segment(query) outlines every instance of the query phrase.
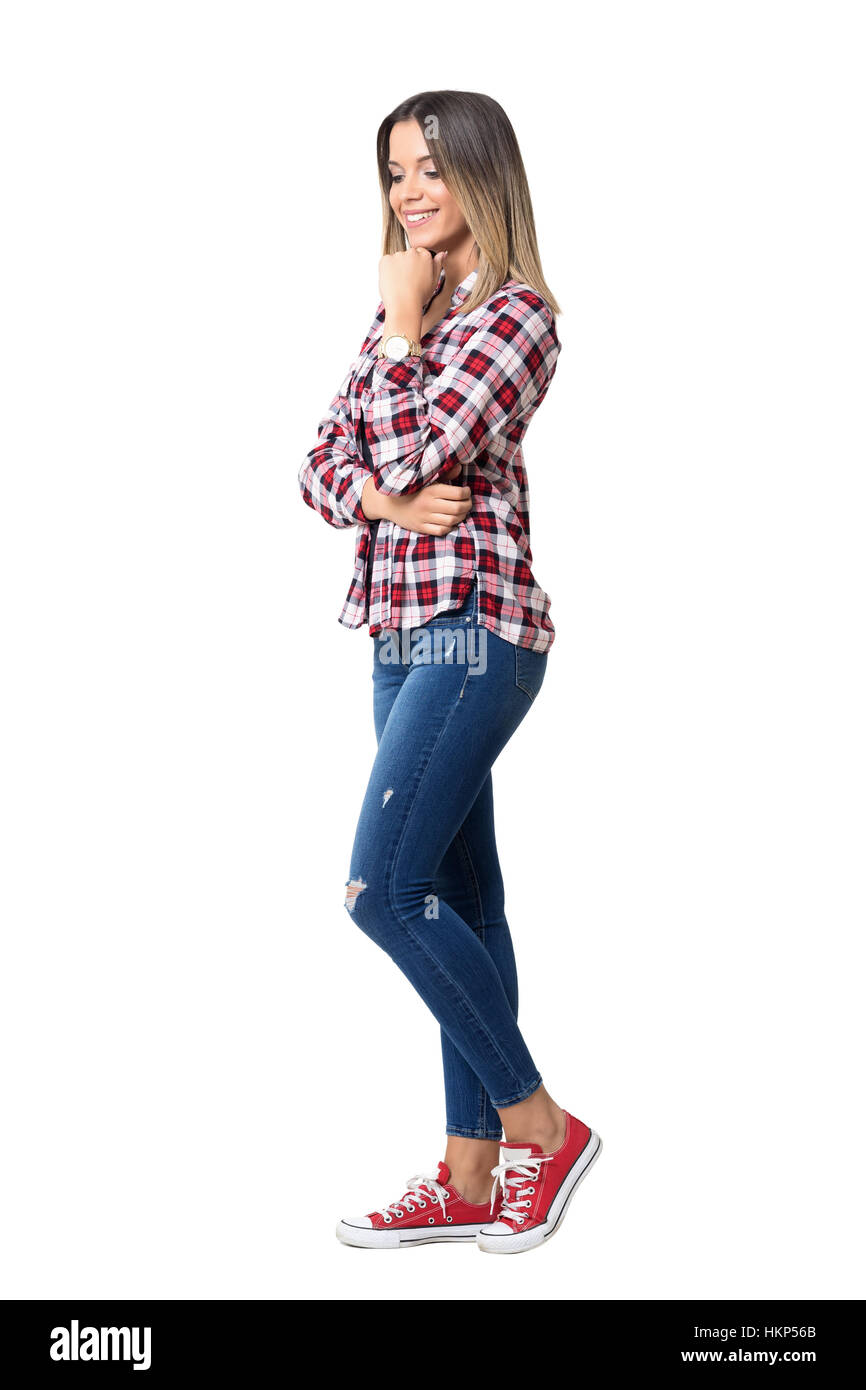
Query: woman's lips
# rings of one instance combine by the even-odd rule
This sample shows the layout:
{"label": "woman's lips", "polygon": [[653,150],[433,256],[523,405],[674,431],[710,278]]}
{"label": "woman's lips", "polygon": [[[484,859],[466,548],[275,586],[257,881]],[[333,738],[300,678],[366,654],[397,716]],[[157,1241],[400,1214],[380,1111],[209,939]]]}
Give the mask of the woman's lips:
{"label": "woman's lips", "polygon": [[405,218],[408,228],[424,225],[434,217],[438,211],[438,209],[423,210],[423,213],[409,213],[405,214]]}

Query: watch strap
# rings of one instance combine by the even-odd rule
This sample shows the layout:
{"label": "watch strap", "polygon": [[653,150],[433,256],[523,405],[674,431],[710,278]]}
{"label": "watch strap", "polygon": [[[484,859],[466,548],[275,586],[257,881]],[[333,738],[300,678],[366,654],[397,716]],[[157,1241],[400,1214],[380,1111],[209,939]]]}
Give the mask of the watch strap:
{"label": "watch strap", "polygon": [[405,356],[410,357],[421,357],[422,353],[421,345],[413,340],[408,334],[392,333],[380,343],[377,355],[379,359],[386,358],[388,356],[385,350],[387,344],[391,338],[398,337],[403,338],[408,344],[408,350]]}

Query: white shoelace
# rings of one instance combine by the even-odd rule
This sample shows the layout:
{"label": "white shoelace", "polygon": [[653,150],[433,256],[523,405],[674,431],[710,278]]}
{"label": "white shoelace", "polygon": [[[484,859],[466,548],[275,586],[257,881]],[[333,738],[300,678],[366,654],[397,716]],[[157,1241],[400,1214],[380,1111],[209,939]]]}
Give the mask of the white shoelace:
{"label": "white shoelace", "polygon": [[387,1221],[394,1215],[401,1217],[405,1211],[410,1212],[414,1211],[414,1205],[424,1208],[428,1203],[432,1205],[438,1199],[444,1217],[447,1193],[444,1187],[432,1176],[416,1175],[408,1180],[407,1187],[402,1199],[377,1211]]}
{"label": "white shoelace", "polygon": [[[492,1216],[494,1209],[497,1185],[502,1186],[503,1200],[498,1219],[505,1218],[523,1224],[526,1218],[525,1213],[518,1208],[531,1208],[534,1188],[528,1185],[538,1180],[542,1163],[549,1161],[552,1155],[537,1155],[518,1162],[513,1161],[500,1164],[491,1170],[494,1181],[491,1197],[490,1211]],[[514,1188],[513,1194],[509,1194],[509,1188]]]}

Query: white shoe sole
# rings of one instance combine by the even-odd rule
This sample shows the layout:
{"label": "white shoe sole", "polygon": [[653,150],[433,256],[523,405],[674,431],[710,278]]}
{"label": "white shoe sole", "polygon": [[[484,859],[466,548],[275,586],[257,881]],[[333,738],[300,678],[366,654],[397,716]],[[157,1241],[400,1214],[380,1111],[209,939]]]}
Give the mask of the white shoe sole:
{"label": "white shoe sole", "polygon": [[490,1233],[490,1226],[481,1227],[476,1243],[481,1250],[490,1253],[520,1253],[539,1246],[555,1234],[560,1227],[569,1205],[580,1183],[590,1169],[601,1151],[602,1139],[595,1131],[591,1131],[589,1140],[556,1194],[545,1222],[524,1232],[517,1231],[511,1235]]}
{"label": "white shoe sole", "polygon": [[336,1227],[337,1238],[344,1244],[364,1249],[402,1249],[434,1243],[475,1243],[482,1229],[483,1225],[464,1225],[445,1230],[438,1228],[434,1231],[426,1231],[422,1228],[407,1228],[393,1231],[354,1226],[341,1220]]}

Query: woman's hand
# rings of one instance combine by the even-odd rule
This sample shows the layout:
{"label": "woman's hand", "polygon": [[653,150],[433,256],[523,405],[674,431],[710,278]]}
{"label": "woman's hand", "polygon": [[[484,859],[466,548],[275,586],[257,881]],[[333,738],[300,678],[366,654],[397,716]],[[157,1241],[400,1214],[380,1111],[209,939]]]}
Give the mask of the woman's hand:
{"label": "woman's hand", "polygon": [[[369,520],[386,519],[403,528],[421,534],[444,536],[460,524],[471,510],[471,491],[469,487],[440,482],[430,484],[411,494],[397,496],[379,493],[372,476],[364,486],[362,497],[362,509]],[[456,461],[442,476],[447,479],[456,476],[462,465]]]}
{"label": "woman's hand", "polygon": [[379,285],[381,298],[386,310],[393,307],[421,310],[433,294],[447,252],[438,252],[433,256],[427,248],[416,247],[382,256],[379,265]]}

